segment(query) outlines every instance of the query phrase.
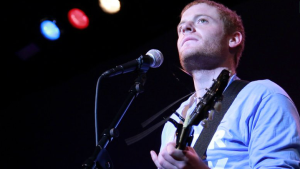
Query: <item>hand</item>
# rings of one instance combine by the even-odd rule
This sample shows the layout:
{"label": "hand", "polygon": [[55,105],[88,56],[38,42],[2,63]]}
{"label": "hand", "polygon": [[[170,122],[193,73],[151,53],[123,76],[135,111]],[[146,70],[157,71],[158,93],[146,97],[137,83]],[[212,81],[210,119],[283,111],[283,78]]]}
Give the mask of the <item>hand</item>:
{"label": "hand", "polygon": [[175,148],[176,144],[175,142],[171,142],[166,145],[166,146],[158,155],[153,151],[150,152],[153,161],[157,167],[157,168],[162,169],[209,169],[199,157],[195,151],[192,147],[188,147],[187,146],[185,150],[180,150]]}

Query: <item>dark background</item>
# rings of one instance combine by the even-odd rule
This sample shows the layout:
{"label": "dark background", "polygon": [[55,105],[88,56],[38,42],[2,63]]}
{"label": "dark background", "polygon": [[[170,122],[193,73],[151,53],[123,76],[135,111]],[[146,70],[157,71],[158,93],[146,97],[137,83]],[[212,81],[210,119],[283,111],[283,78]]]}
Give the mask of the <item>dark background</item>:
{"label": "dark background", "polygon": [[[1,149],[2,161],[1,168],[81,168],[81,164],[92,155],[95,148],[94,108],[96,84],[99,77],[103,72],[118,65],[137,58],[151,49],[158,49],[163,53],[165,61],[160,68],[151,68],[147,73],[147,80],[145,84],[145,90],[135,98],[118,126],[120,136],[107,145],[107,149],[116,168],[155,168],[150,156],[149,150],[159,150],[161,127],[139,141],[129,146],[124,140],[143,131],[173,112],[179,105],[173,106],[149,125],[144,128],[140,124],[170,104],[193,90],[192,79],[179,70],[178,56],[176,46],[176,27],[181,9],[190,1],[186,0],[176,1],[139,0],[121,1],[121,11],[117,14],[112,15],[103,13],[96,0],[84,1],[77,0],[53,1],[18,1],[4,2],[2,7],[1,66]],[[244,23],[246,34],[246,46],[237,72],[239,77],[246,80],[269,79],[275,82],[284,88],[299,108],[300,104],[299,78],[300,34],[300,2],[296,0],[270,0],[258,1],[253,0],[233,1],[219,0],[241,15]],[[100,138],[103,130],[109,126],[127,97],[137,75],[133,72],[102,80],[99,90],[98,119],[98,130]],[[39,31],[40,21],[46,18],[55,19],[62,32],[60,39],[56,41],[49,41],[43,38]],[[67,20],[67,12],[74,7],[82,9],[90,19],[90,26],[84,30],[79,30],[72,27]],[[27,52],[21,52],[27,48]]]}

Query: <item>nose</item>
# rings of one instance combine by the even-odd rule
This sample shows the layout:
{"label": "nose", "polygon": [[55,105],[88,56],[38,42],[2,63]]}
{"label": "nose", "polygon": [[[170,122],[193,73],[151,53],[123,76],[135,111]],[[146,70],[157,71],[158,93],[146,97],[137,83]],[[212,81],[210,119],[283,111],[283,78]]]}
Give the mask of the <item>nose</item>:
{"label": "nose", "polygon": [[195,31],[193,24],[191,22],[187,22],[183,24],[182,27],[182,32],[183,34],[187,33],[191,33]]}

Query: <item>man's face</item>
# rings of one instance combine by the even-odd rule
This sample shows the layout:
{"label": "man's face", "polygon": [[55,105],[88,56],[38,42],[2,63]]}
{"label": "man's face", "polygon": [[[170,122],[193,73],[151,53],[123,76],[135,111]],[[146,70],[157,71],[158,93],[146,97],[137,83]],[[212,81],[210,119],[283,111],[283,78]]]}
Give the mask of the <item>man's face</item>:
{"label": "man's face", "polygon": [[178,26],[178,38],[177,45],[179,54],[180,62],[183,68],[189,73],[194,70],[205,69],[211,69],[215,68],[219,66],[223,63],[226,56],[226,52],[224,56],[224,52],[228,49],[228,44],[225,37],[224,26],[223,22],[220,18],[219,14],[216,8],[208,5],[204,3],[200,3],[189,8],[182,14],[181,20]]}

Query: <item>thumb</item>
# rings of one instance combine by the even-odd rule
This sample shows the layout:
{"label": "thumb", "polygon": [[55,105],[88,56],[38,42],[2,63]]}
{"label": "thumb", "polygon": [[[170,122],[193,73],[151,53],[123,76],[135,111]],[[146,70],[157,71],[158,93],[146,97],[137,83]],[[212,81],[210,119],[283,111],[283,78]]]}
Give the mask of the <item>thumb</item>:
{"label": "thumb", "polygon": [[159,169],[160,165],[158,161],[158,157],[155,151],[151,150],[150,153],[151,157],[153,161],[157,168],[158,167]]}
{"label": "thumb", "polygon": [[157,160],[157,155],[155,151],[151,150],[150,153],[151,157],[153,161]]}

